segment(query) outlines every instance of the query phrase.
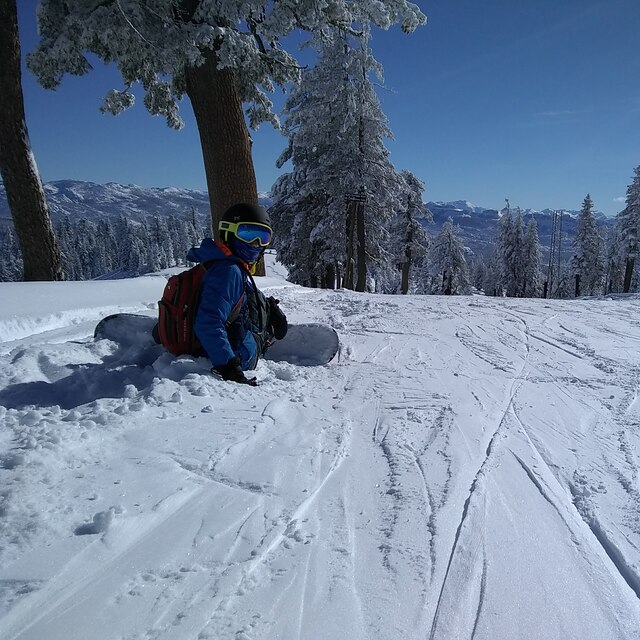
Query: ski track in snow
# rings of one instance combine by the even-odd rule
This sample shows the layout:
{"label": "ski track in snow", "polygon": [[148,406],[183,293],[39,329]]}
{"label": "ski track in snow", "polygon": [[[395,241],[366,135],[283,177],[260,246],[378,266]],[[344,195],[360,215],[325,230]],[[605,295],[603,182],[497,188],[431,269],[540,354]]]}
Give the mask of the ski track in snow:
{"label": "ski track in snow", "polygon": [[[330,323],[342,336],[338,361],[317,369],[264,361],[258,366],[259,388],[235,386],[210,376],[206,360],[173,359],[154,346],[133,350],[88,337],[97,310],[53,309],[55,321],[29,316],[0,320],[7,337],[0,352],[0,639],[97,640],[285,639],[434,640],[514,638],[620,640],[640,638],[640,425],[639,298],[562,301],[386,296],[300,289],[273,278],[269,281],[291,319]],[[152,309],[159,284],[152,278],[132,284],[130,309]]]}

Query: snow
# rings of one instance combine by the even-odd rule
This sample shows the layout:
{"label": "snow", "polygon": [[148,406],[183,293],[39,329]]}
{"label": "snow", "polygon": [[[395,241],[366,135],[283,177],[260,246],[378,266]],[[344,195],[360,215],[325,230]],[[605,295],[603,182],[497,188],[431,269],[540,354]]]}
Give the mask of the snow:
{"label": "snow", "polygon": [[204,359],[172,358],[158,347],[136,352],[90,336],[98,318],[116,310],[153,314],[165,277],[159,275],[115,282],[0,284],[0,636],[1,640],[266,639],[506,639],[619,640],[640,638],[640,360],[640,296],[561,301],[425,296],[385,296],[305,289],[286,283],[282,269],[270,269],[269,279],[257,279],[270,295],[277,296],[292,322],[325,322],[338,330],[342,345],[339,360],[322,368],[261,361],[256,373],[261,385],[254,389],[213,378]]}

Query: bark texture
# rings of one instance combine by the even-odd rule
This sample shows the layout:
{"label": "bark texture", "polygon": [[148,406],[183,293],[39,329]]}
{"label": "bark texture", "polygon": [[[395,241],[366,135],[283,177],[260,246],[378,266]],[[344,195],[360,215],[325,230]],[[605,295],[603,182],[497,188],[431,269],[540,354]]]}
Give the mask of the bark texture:
{"label": "bark texture", "polygon": [[[243,203],[258,204],[258,198],[256,180],[251,150],[251,140],[245,120],[242,103],[237,87],[233,71],[229,69],[218,69],[215,51],[208,50],[203,53],[205,61],[201,66],[186,68],[187,94],[191,102],[199,131],[210,202],[212,233],[219,240],[218,223],[224,211],[234,204]],[[261,257],[255,269],[255,275],[265,275],[264,261]]]}
{"label": "bark texture", "polygon": [[624,281],[623,290],[624,293],[628,293],[631,288],[633,272],[634,270],[635,258],[630,256],[626,261]]}
{"label": "bark texture", "polygon": [[241,202],[256,204],[258,200],[256,181],[251,152],[251,141],[245,120],[241,100],[237,89],[233,71],[228,69],[218,69],[215,51],[204,51],[205,62],[200,66],[186,69],[187,93],[193,107],[201,142],[211,209],[213,233],[218,236],[218,219],[228,207]]}
{"label": "bark texture", "polygon": [[20,49],[16,0],[0,0],[0,170],[24,263],[24,280],[63,280],[62,260],[56,237],[51,223],[43,187],[31,149],[25,120],[23,96],[21,84]]}

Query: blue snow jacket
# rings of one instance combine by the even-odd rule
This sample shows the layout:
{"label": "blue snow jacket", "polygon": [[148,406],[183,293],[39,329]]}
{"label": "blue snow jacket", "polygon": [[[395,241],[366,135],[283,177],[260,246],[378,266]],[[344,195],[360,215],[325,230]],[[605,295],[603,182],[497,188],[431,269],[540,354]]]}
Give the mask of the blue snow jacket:
{"label": "blue snow jacket", "polygon": [[250,280],[246,265],[229,251],[227,247],[209,238],[205,238],[199,247],[192,248],[186,256],[189,261],[203,263],[212,261],[202,281],[200,301],[194,324],[194,332],[214,367],[226,364],[232,358],[236,356],[240,358],[244,370],[255,368],[258,358],[265,348],[266,318],[266,305],[263,294],[257,290]]}

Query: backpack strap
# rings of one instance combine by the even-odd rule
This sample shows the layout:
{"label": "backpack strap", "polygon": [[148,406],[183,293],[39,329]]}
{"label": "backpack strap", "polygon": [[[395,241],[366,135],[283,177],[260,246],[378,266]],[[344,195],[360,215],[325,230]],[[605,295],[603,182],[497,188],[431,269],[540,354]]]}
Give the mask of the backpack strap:
{"label": "backpack strap", "polygon": [[241,311],[242,306],[245,299],[245,293],[244,290],[237,303],[234,306],[227,319],[225,323],[225,328],[229,328],[238,317]]}
{"label": "backpack strap", "polygon": [[[226,245],[219,243],[216,243],[225,255],[225,258],[212,260],[201,263],[201,265],[205,272],[214,264],[228,259],[230,261],[236,264],[247,273],[249,273],[247,266],[242,260],[233,255]],[[232,309],[225,323],[225,328],[229,328],[233,322],[237,319],[241,311],[245,298],[245,291],[243,290],[242,294]],[[199,307],[201,290],[198,299],[198,305]]]}

